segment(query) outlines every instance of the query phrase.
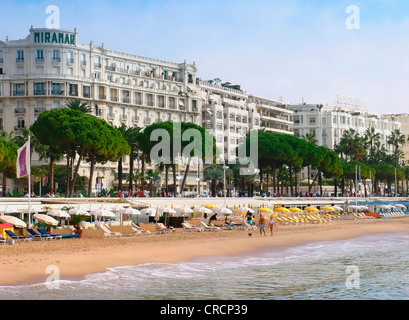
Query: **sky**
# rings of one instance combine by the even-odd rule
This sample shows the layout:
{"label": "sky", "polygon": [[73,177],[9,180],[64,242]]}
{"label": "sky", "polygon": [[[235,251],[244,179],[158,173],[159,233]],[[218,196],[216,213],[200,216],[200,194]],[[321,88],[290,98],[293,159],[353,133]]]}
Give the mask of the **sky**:
{"label": "sky", "polygon": [[239,85],[247,93],[295,104],[303,102],[315,104],[337,105],[336,97],[341,96],[367,100],[367,111],[380,114],[409,113],[409,0],[212,0],[206,1],[184,0],[157,0],[153,1],[109,0],[57,1],[0,0],[0,40],[15,40],[27,37],[31,24],[36,28],[46,27],[46,20],[51,15],[46,13],[47,6],[56,5],[60,10],[60,28],[71,30],[77,28],[79,41],[87,44],[93,41],[95,45],[104,44],[107,49],[179,63],[195,63],[198,69],[198,77],[203,80],[219,78],[223,81]]}

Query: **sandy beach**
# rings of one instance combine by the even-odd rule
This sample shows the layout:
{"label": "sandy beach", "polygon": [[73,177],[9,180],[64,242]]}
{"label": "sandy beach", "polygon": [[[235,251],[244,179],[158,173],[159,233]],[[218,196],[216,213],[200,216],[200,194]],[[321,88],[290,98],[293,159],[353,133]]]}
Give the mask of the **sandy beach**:
{"label": "sandy beach", "polygon": [[0,286],[18,285],[44,282],[51,275],[46,273],[46,269],[51,265],[59,267],[61,279],[73,280],[81,279],[88,274],[103,272],[110,267],[133,265],[148,263],[175,263],[187,261],[195,257],[218,256],[234,255],[277,246],[293,246],[316,241],[331,241],[356,237],[372,234],[409,231],[409,216],[389,220],[381,219],[347,220],[333,221],[327,224],[296,226],[277,225],[274,236],[270,236],[267,229],[267,236],[260,236],[259,232],[253,231],[251,238],[245,230],[224,230],[220,232],[183,232],[180,228],[171,234],[156,234],[140,236],[99,239],[66,239],[55,241],[33,241],[29,243],[18,243],[13,246],[8,245],[0,246]]}

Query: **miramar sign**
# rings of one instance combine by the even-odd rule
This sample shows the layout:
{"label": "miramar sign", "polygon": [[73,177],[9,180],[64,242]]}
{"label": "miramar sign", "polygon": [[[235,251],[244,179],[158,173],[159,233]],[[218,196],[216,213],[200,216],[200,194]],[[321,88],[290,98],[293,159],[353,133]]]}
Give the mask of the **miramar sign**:
{"label": "miramar sign", "polygon": [[34,31],[34,43],[37,44],[60,44],[71,45],[75,46],[76,44],[76,35],[73,33],[62,32],[52,31]]}

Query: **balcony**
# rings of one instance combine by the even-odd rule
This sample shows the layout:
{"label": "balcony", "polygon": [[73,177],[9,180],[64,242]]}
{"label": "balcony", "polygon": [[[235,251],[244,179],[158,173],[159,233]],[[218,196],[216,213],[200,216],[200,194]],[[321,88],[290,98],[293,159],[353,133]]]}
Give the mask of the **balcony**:
{"label": "balcony", "polygon": [[101,63],[94,63],[94,67],[97,68],[101,69],[100,68],[102,67]]}
{"label": "balcony", "polygon": [[34,114],[40,114],[42,112],[46,111],[46,108],[44,107],[37,107],[39,108],[35,108],[34,112],[36,113]]}
{"label": "balcony", "polygon": [[16,58],[16,63],[24,63],[24,58]]}
{"label": "balcony", "polygon": [[109,99],[113,102],[118,102],[118,97],[112,97]]}
{"label": "balcony", "polygon": [[46,95],[46,93],[44,89],[39,89],[41,90],[34,90],[33,94],[36,96],[39,95]]}
{"label": "balcony", "polygon": [[83,60],[81,62],[81,66],[86,66],[87,64],[87,62]]}
{"label": "balcony", "polygon": [[112,71],[115,72],[116,70],[116,68],[111,66],[107,66],[104,68],[108,71]]}
{"label": "balcony", "polygon": [[99,99],[102,100],[106,100],[107,96],[103,94],[99,94]]}
{"label": "balcony", "polygon": [[84,94],[83,92],[83,97],[86,98],[90,98],[90,93],[86,92]]}
{"label": "balcony", "polygon": [[61,62],[61,58],[59,57],[53,57],[52,60],[53,63],[60,63]]}
{"label": "balcony", "polygon": [[26,108],[16,108],[15,110],[15,114],[25,114],[26,112]]}
{"label": "balcony", "polygon": [[17,125],[15,126],[14,127],[15,132],[16,131],[25,129],[26,128],[25,125],[21,126],[22,125]]}
{"label": "balcony", "polygon": [[122,100],[123,103],[130,103],[130,101],[129,97],[124,97]]}
{"label": "balcony", "polygon": [[13,96],[25,96],[25,91],[13,91]]}
{"label": "balcony", "polygon": [[70,64],[74,64],[74,58],[67,58],[67,63]]}
{"label": "balcony", "polygon": [[36,63],[44,63],[44,58],[41,58],[37,57],[36,59]]}
{"label": "balcony", "polygon": [[60,95],[64,95],[64,91],[60,90],[52,90],[51,93],[52,95],[56,96]]}
{"label": "balcony", "polygon": [[69,92],[69,96],[78,96],[78,92],[72,91],[74,92]]}

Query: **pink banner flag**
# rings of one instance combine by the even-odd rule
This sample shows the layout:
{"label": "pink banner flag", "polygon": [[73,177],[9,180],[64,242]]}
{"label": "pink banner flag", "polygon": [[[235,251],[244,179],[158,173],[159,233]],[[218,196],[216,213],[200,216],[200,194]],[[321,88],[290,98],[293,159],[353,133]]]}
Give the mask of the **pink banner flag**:
{"label": "pink banner flag", "polygon": [[43,185],[44,187],[47,186],[48,182],[48,177],[44,177],[46,178],[43,178]]}
{"label": "pink banner flag", "polygon": [[17,178],[21,178],[29,175],[30,173],[30,145],[28,140],[24,145],[24,146],[19,149],[18,148],[17,157],[16,169],[17,171]]}

